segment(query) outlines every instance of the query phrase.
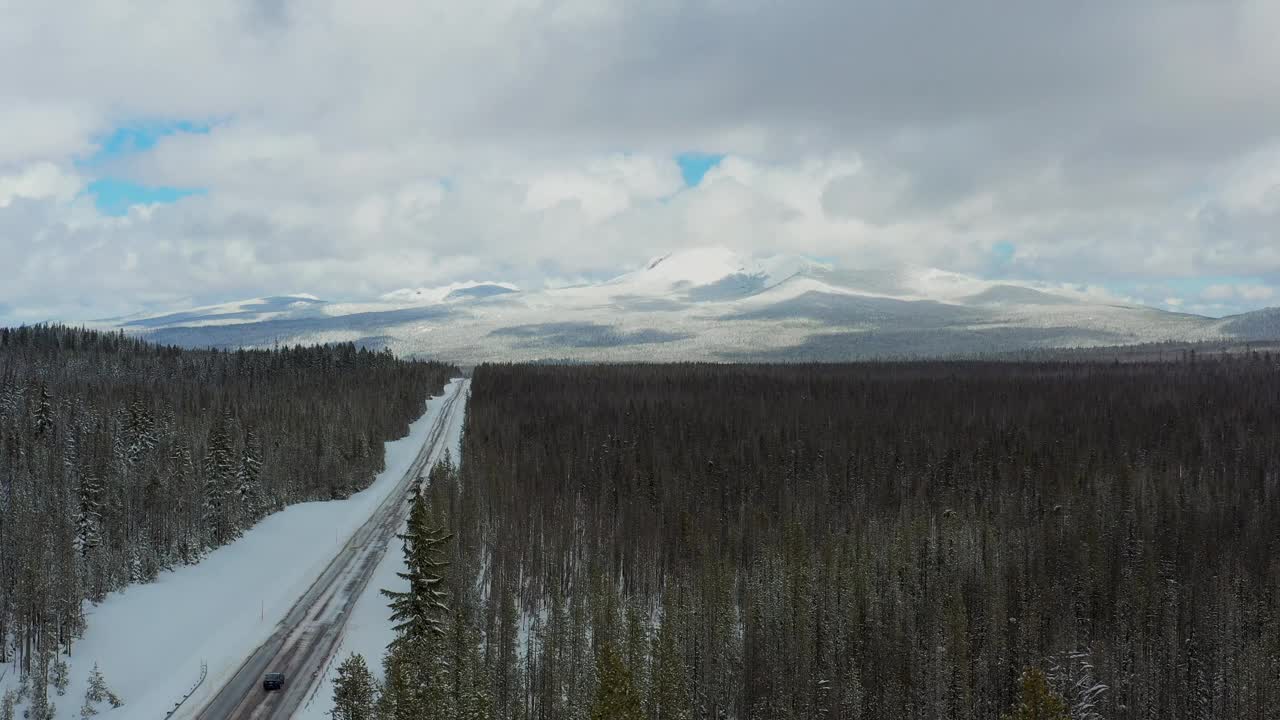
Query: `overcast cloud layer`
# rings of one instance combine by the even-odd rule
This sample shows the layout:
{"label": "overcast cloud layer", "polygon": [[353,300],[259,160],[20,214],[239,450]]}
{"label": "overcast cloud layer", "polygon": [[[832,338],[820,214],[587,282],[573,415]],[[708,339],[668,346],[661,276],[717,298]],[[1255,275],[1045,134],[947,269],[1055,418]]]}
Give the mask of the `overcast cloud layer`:
{"label": "overcast cloud layer", "polygon": [[[668,249],[713,243],[751,254],[801,253],[856,267],[905,262],[988,276],[1087,284],[1161,307],[1218,315],[1280,303],[1280,3],[1116,0],[1106,2],[650,0],[487,0],[483,3],[331,0],[179,3],[159,1],[59,3],[0,1],[0,227],[0,322],[101,317],[156,306],[298,291],[345,300],[461,280],[509,280],[531,288],[614,274]],[[90,183],[101,180],[194,191],[176,202],[137,206],[118,218],[98,211]],[[686,187],[674,157],[689,150],[727,155],[698,186]],[[119,128],[169,128],[186,123],[148,147],[103,149]]]}

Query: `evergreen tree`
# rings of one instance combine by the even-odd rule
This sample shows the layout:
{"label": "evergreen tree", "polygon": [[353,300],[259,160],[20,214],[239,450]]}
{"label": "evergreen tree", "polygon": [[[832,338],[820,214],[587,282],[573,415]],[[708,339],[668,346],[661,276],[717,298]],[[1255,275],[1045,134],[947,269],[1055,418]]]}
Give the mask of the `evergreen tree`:
{"label": "evergreen tree", "polygon": [[409,589],[403,592],[381,589],[382,594],[390,600],[391,616],[397,635],[391,646],[424,639],[430,636],[443,636],[449,611],[443,574],[449,563],[443,558],[446,546],[453,535],[434,526],[430,520],[426,501],[421,493],[414,493],[406,533],[398,536],[402,541],[407,572],[398,573],[399,577],[409,582]]}
{"label": "evergreen tree", "polygon": [[204,464],[204,488],[205,492],[204,521],[209,533],[208,542],[209,547],[217,547],[231,539],[233,523],[229,489],[234,477],[231,442],[228,426],[231,418],[227,415],[215,423],[210,432]]}
{"label": "evergreen tree", "polygon": [[185,564],[193,564],[200,558],[203,543],[195,529],[195,506],[190,499],[193,494],[192,486],[196,481],[191,449],[183,441],[174,442],[170,455],[169,462],[173,469],[170,484],[171,491],[176,495],[176,544],[175,553],[180,561]]}
{"label": "evergreen tree", "polygon": [[82,555],[86,555],[101,544],[100,527],[101,516],[99,511],[100,503],[101,487],[93,476],[87,474],[81,476],[78,495],[79,499],[76,521],[77,528],[76,541],[76,548]]}
{"label": "evergreen tree", "polygon": [[449,563],[443,558],[451,535],[432,524],[426,498],[416,491],[411,500],[411,509],[406,532],[399,536],[403,543],[406,571],[397,575],[410,584],[408,590],[401,592],[382,588],[381,593],[388,598],[396,635],[389,647],[384,663],[385,684],[379,703],[380,717],[384,720],[457,720],[457,694],[446,641],[449,613],[447,585],[444,573]]}
{"label": "evergreen tree", "polygon": [[122,707],[123,701],[109,689],[96,661],[90,673],[88,686],[86,690],[85,706],[89,707],[105,701],[114,708]]}
{"label": "evergreen tree", "polygon": [[52,396],[46,382],[41,382],[38,389],[37,404],[33,416],[35,435],[42,436],[52,430],[54,423],[54,410],[52,402]]}
{"label": "evergreen tree", "polygon": [[424,638],[410,639],[395,645],[384,658],[384,684],[377,703],[379,720],[456,720],[457,710],[451,674],[439,636],[429,635]]}
{"label": "evergreen tree", "polygon": [[51,628],[47,624],[42,630],[38,643],[36,663],[31,679],[30,698],[27,713],[37,720],[45,720],[52,717],[54,711],[53,704],[49,698],[48,689],[55,652],[49,637]]}
{"label": "evergreen tree", "polygon": [[514,715],[517,707],[522,707],[524,698],[516,686],[519,672],[518,657],[519,614],[515,600],[515,582],[508,573],[498,587],[497,628],[496,637],[491,641],[493,686],[493,693],[498,716],[506,720]]}
{"label": "evergreen tree", "polygon": [[644,720],[640,698],[633,683],[631,674],[619,656],[607,643],[599,654],[597,675],[598,683],[595,697],[590,716],[591,720]]}
{"label": "evergreen tree", "polygon": [[238,504],[241,517],[249,524],[258,519],[263,512],[263,502],[260,479],[262,465],[261,452],[257,435],[252,429],[246,432],[242,456],[236,479]]}
{"label": "evergreen tree", "polygon": [[334,720],[373,720],[375,707],[375,681],[366,664],[362,655],[353,653],[339,665],[334,683],[334,707],[330,714]]}
{"label": "evergreen tree", "polygon": [[1020,695],[1010,712],[1002,716],[1002,720],[1072,720],[1065,701],[1058,693],[1051,688],[1044,672],[1038,669],[1032,668],[1023,672],[1020,681]]}
{"label": "evergreen tree", "polygon": [[480,637],[479,631],[468,619],[461,609],[453,615],[453,657],[450,662],[454,680],[454,703],[457,709],[457,720],[491,720],[494,716],[494,705],[489,674],[483,671],[483,664],[479,655]]}
{"label": "evergreen tree", "polygon": [[52,717],[53,706],[48,697],[47,686],[42,678],[37,677],[30,690],[30,700],[24,716],[36,720],[47,720]]}
{"label": "evergreen tree", "polygon": [[65,660],[59,657],[54,660],[51,666],[51,681],[56,691],[57,695],[64,696],[69,682],[68,672],[69,668]]}
{"label": "evergreen tree", "polygon": [[127,436],[126,457],[131,465],[139,463],[147,452],[154,448],[158,440],[155,433],[155,421],[150,410],[143,402],[141,398],[135,398],[129,408],[129,416],[126,430]]}

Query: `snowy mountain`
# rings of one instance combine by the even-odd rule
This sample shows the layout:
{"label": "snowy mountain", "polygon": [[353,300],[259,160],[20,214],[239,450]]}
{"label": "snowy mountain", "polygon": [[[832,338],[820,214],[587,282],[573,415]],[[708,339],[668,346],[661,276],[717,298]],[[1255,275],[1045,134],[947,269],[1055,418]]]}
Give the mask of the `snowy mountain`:
{"label": "snowy mountain", "polygon": [[722,248],[695,248],[657,257],[641,267],[601,283],[527,292],[509,283],[485,281],[394,291],[367,303],[337,303],[299,295],[271,297],[162,314],[121,318],[104,324],[148,335],[156,341],[187,346],[267,346],[280,343],[353,341],[361,345],[467,363],[495,360],[672,361],[679,360],[838,360],[883,357],[946,357],[1042,348],[1111,346],[1166,341],[1205,341],[1280,338],[1279,309],[1220,319],[1168,312],[1053,287],[1006,281],[990,281],[936,269],[903,267],[851,269],[796,256],[748,258]]}

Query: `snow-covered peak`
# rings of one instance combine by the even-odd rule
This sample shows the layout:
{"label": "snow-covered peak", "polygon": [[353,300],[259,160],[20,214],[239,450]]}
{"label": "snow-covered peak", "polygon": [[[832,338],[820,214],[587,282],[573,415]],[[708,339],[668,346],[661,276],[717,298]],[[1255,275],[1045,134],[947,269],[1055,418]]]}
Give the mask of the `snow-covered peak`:
{"label": "snow-covered peak", "polygon": [[510,283],[487,281],[464,281],[436,287],[399,289],[380,296],[379,301],[396,304],[431,304],[454,300],[478,297],[519,291],[518,287]]}
{"label": "snow-covered peak", "polygon": [[746,261],[731,250],[721,247],[707,247],[681,250],[654,258],[642,269],[621,275],[610,281],[610,285],[627,285],[648,286],[665,289],[678,285],[696,286],[710,284],[730,275],[751,272]]}
{"label": "snow-covered peak", "polygon": [[775,255],[759,259],[755,263],[756,273],[764,278],[765,287],[772,287],[795,276],[804,275],[810,275],[834,269],[830,264],[821,262],[800,255]]}
{"label": "snow-covered peak", "polygon": [[751,258],[724,247],[700,247],[681,250],[653,258],[641,269],[621,275],[604,284],[614,291],[664,293],[668,291],[713,285],[731,277],[740,276],[759,278],[763,287],[772,287],[795,275],[830,270],[828,265],[802,256],[792,255],[777,255],[760,258]]}

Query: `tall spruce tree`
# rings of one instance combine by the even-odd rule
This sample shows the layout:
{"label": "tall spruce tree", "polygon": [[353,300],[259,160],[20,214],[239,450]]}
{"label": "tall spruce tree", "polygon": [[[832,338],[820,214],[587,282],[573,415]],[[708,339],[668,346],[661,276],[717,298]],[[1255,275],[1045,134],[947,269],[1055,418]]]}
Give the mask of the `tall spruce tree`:
{"label": "tall spruce tree", "polygon": [[449,610],[446,600],[448,596],[444,574],[449,564],[445,557],[446,547],[453,535],[432,524],[425,496],[415,491],[411,500],[411,506],[406,533],[397,536],[402,540],[406,571],[396,574],[410,584],[406,591],[380,590],[390,600],[391,616],[397,634],[392,646],[433,637],[442,637],[446,632]]}
{"label": "tall spruce tree", "polygon": [[397,575],[409,585],[406,591],[380,590],[388,598],[395,634],[384,660],[384,688],[379,703],[379,711],[383,720],[456,720],[458,705],[447,640],[449,621],[448,593],[445,572],[449,563],[444,558],[451,535],[433,524],[425,495],[414,492],[406,532],[398,537],[402,540],[406,571]]}

